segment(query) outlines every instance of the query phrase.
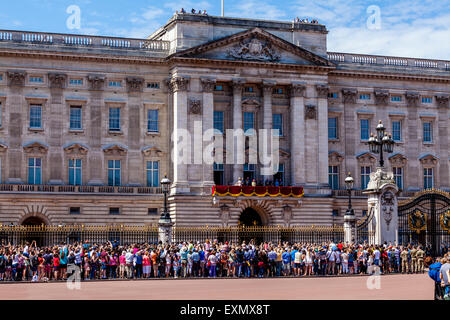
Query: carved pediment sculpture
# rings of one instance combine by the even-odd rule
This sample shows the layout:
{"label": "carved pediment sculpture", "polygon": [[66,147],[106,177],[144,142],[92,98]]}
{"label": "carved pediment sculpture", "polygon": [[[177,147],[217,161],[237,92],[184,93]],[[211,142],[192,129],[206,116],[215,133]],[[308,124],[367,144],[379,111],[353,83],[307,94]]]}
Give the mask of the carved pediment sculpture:
{"label": "carved pediment sculpture", "polygon": [[9,86],[24,86],[25,82],[26,72],[24,71],[7,71],[8,82]]}
{"label": "carved pediment sculpture", "polygon": [[405,97],[406,97],[407,105],[411,107],[412,106],[417,106],[418,104],[419,98],[419,94],[416,92],[406,92]]}
{"label": "carved pediment sculpture", "polygon": [[349,88],[346,88],[342,89],[343,102],[346,103],[356,103],[356,100],[357,90],[352,88],[348,89]]}
{"label": "carved pediment sculpture", "polygon": [[239,44],[229,49],[227,53],[229,57],[242,60],[267,61],[274,62],[279,61],[281,57],[279,53],[273,48],[270,42],[266,40],[262,40],[256,37],[255,37],[241,41]]}
{"label": "carved pediment sculpture", "polygon": [[252,98],[246,98],[242,100],[242,106],[260,106],[260,104],[259,100]]}
{"label": "carved pediment sculpture", "polygon": [[376,157],[374,157],[370,152],[367,152],[363,153],[356,157],[360,165],[367,166],[371,166],[375,164],[376,162]]}
{"label": "carved pediment sculpture", "polygon": [[93,90],[102,90],[104,86],[105,78],[105,76],[101,75],[89,75],[88,78],[87,78],[90,84],[90,89]]}
{"label": "carved pediment sculpture", "polygon": [[328,156],[329,160],[329,164],[332,165],[337,165],[341,164],[344,158],[341,154],[335,151],[331,151]]}
{"label": "carved pediment sculpture", "polygon": [[118,155],[122,156],[126,155],[127,151],[128,150],[124,147],[117,144],[113,144],[104,148],[103,150],[106,155]]}
{"label": "carved pediment sculpture", "polygon": [[431,165],[433,166],[437,164],[438,160],[438,158],[431,154],[426,154],[428,155],[423,156],[419,159],[420,161],[423,165]]}
{"label": "carved pediment sculpture", "polygon": [[142,149],[142,153],[146,156],[153,156],[160,157],[163,153],[160,149],[155,146],[148,146],[143,148]]}
{"label": "carved pediment sculpture", "polygon": [[32,142],[32,143],[25,144],[23,148],[25,153],[45,153],[48,151],[48,147],[45,145],[39,142]]}
{"label": "carved pediment sculpture", "polygon": [[74,143],[64,148],[65,152],[69,154],[79,154],[83,155],[87,154],[88,150],[89,150],[88,147],[78,143]]}
{"label": "carved pediment sculpture", "polygon": [[133,77],[127,77],[126,80],[128,91],[129,92],[142,92],[143,90],[144,79],[143,78]]}
{"label": "carved pediment sculpture", "polygon": [[439,107],[448,107],[449,103],[449,95],[435,95],[436,101]]}
{"label": "carved pediment sculpture", "polygon": [[289,152],[282,149],[279,149],[279,154],[280,158],[285,159],[286,159],[290,158],[291,154]]}
{"label": "carved pediment sculpture", "polygon": [[374,91],[375,99],[375,103],[378,105],[386,105],[388,104],[388,100],[389,94],[388,90],[381,89],[377,89]]}
{"label": "carved pediment sculpture", "polygon": [[189,99],[189,112],[193,114],[200,114],[202,113],[202,109],[201,102],[200,100],[191,99],[190,101]]}
{"label": "carved pediment sculpture", "polygon": [[405,156],[399,153],[394,155],[390,157],[389,158],[390,163],[391,161],[392,166],[396,166],[396,167],[400,166],[404,166],[406,164],[407,160]]}
{"label": "carved pediment sculpture", "polygon": [[317,111],[316,106],[312,105],[306,105],[305,108],[305,119],[311,119],[315,120],[317,117]]}
{"label": "carved pediment sculpture", "polygon": [[66,74],[56,73],[50,73],[48,74],[49,84],[50,88],[57,88],[62,89],[66,87],[66,82],[67,76]]}
{"label": "carved pediment sculpture", "polygon": [[385,172],[380,168],[376,168],[378,169],[374,172],[370,173],[370,179],[367,188],[369,190],[377,190],[381,189],[384,185],[388,184],[392,184],[395,185],[395,182],[393,172]]}

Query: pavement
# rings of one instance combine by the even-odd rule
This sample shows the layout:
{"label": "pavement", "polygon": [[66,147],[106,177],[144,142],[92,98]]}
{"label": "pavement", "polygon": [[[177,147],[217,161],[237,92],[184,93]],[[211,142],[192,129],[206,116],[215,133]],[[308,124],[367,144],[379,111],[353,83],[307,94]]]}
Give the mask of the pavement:
{"label": "pavement", "polygon": [[400,274],[375,276],[330,277],[299,278],[227,279],[166,279],[115,281],[72,282],[36,283],[0,283],[0,300],[136,300],[433,300],[434,284],[426,273],[405,275]]}

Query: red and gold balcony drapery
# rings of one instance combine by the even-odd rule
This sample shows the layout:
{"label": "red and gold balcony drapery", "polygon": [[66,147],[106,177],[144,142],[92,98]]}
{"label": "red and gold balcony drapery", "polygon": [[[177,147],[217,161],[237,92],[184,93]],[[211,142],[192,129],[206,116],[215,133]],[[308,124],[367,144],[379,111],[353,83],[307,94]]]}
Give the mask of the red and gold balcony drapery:
{"label": "red and gold balcony drapery", "polygon": [[262,186],[223,186],[217,185],[213,187],[212,192],[212,196],[256,196],[263,197],[267,196],[276,197],[299,197],[303,196],[304,192],[302,187],[290,187]]}

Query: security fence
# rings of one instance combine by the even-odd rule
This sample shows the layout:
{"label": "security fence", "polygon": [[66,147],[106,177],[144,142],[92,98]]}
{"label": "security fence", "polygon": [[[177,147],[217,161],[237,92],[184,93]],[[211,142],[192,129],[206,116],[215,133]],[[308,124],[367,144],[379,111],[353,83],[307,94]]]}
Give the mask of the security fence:
{"label": "security fence", "polygon": [[[35,240],[38,246],[45,246],[59,244],[63,242],[70,243],[88,241],[92,243],[103,243],[116,240],[120,245],[138,243],[158,243],[158,225],[142,226],[103,226],[81,225],[59,226],[0,226],[0,241],[4,244],[18,245]],[[243,241],[249,242],[253,240],[255,243],[270,242],[276,243],[280,241],[318,243],[329,241],[339,242],[344,240],[344,231],[342,226],[322,226],[311,225],[290,227],[278,226],[234,226],[230,227],[210,226],[177,226],[173,228],[172,238],[174,242],[184,241],[203,242],[207,240],[213,241],[239,243]]]}

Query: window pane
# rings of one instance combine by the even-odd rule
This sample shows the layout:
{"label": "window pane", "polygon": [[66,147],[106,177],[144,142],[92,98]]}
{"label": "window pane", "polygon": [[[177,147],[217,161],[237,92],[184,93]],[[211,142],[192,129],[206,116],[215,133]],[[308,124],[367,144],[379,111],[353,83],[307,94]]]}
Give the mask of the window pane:
{"label": "window pane", "polygon": [[400,141],[401,139],[401,125],[400,121],[394,121],[393,124],[393,139],[396,141]]}
{"label": "window pane", "polygon": [[70,110],[70,129],[80,129],[82,128],[81,121],[81,116],[82,112],[81,107],[71,107]]}
{"label": "window pane", "polygon": [[41,106],[34,105],[30,107],[30,128],[41,128]]}
{"label": "window pane", "polygon": [[282,136],[283,135],[282,126],[282,114],[273,114],[273,129],[276,130],[278,129],[278,135]]}
{"label": "window pane", "polygon": [[33,167],[29,167],[28,172],[28,184],[34,184],[34,169]]}
{"label": "window pane", "polygon": [[158,132],[158,110],[148,110],[148,131],[151,132]]}
{"label": "window pane", "polygon": [[114,166],[114,161],[112,160],[108,160],[108,168],[113,168]]}
{"label": "window pane", "polygon": [[328,118],[328,138],[331,139],[337,139],[337,118]]}
{"label": "window pane", "polygon": [[120,130],[120,108],[110,108],[109,111],[109,130]]}
{"label": "window pane", "polygon": [[367,119],[361,119],[360,124],[361,122],[361,140],[368,140],[369,138],[369,120]]}
{"label": "window pane", "polygon": [[214,124],[213,122],[214,129],[218,131],[222,134],[224,131],[224,124],[223,120],[224,114],[222,111],[214,111]]}
{"label": "window pane", "polygon": [[245,132],[250,129],[254,129],[254,113],[250,112],[244,112],[244,132]]}

